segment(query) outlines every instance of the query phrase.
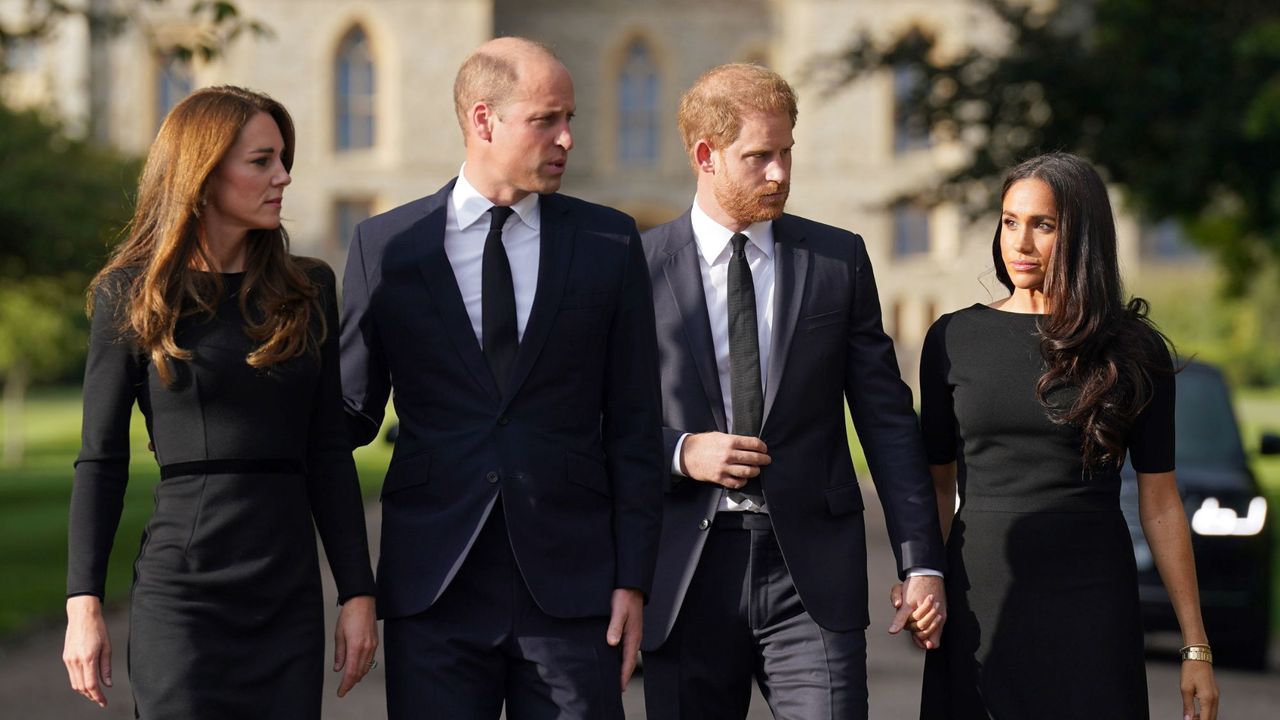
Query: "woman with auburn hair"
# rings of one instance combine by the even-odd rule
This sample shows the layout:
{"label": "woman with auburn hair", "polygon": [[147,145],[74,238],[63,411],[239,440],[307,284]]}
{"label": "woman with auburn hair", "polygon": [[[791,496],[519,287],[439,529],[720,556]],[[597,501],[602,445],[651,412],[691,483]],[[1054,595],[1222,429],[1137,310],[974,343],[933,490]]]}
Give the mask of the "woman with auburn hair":
{"label": "woman with auburn hair", "polygon": [[[1119,502],[1120,470],[1127,454],[1138,477],[1142,525],[1181,626],[1184,640],[1181,689],[1185,716],[1214,720],[1219,698],[1200,610],[1187,520],[1174,478],[1174,369],[1166,341],[1147,318],[1147,304],[1139,298],[1125,302],[1118,267],[1114,219],[1104,182],[1090,165],[1076,156],[1057,152],[1030,159],[1010,171],[1003,186],[1001,219],[992,246],[995,274],[1011,295],[990,305],[980,304],[942,316],[927,333],[921,363],[921,421],[948,553],[946,588],[950,608],[940,648],[926,654],[921,718],[1149,717],[1134,554]],[[961,504],[955,512],[958,479]]]}
{"label": "woman with auburn hair", "polygon": [[322,262],[291,256],[279,215],[294,155],[294,127],[285,107],[263,95],[232,86],[198,90],[170,111],[147,157],[129,233],[90,285],[92,328],[85,376],[82,446],[76,465],[70,512],[67,629],[64,659],[73,688],[104,708],[112,674],[112,651],[101,609],[107,562],[122,509],[128,476],[130,416],[135,402],[143,413],[162,479],[134,568],[127,661],[137,713],[142,718],[320,717],[324,660],[323,608],[314,530],[318,528],[342,603],[337,626],[334,670],[346,669],[337,694],[341,697],[373,667],[377,640],[372,581],[361,499],[341,408],[334,273]]}

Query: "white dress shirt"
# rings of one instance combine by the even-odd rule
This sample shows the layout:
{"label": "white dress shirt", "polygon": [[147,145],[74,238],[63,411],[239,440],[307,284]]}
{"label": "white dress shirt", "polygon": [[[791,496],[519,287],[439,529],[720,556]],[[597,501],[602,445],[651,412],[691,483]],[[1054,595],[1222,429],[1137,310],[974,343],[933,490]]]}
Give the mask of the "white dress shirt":
{"label": "white dress shirt", "polygon": [[[494,204],[478,192],[466,178],[465,163],[460,170],[448,203],[444,239],[444,249],[451,266],[477,340],[483,348],[482,316],[482,263],[484,246],[491,222],[489,210]],[[511,206],[514,212],[505,222],[502,240],[510,264],[515,298],[518,341],[522,340],[536,292],[540,255],[540,202],[537,193],[532,193]]]}
{"label": "white dress shirt", "polygon": [[[727,281],[729,261],[732,253],[731,239],[735,232],[719,224],[704,212],[695,197],[691,212],[692,229],[698,250],[699,266],[710,324],[720,387],[729,434],[735,432],[732,401],[730,353],[728,331],[728,294]],[[753,282],[756,305],[762,395],[768,373],[775,308],[774,299],[774,241],[771,220],[753,224],[741,232],[750,240],[744,247]],[[681,475],[680,454],[686,434],[677,442],[672,460],[672,472]],[[737,511],[747,509],[722,494],[719,510]],[[752,510],[767,512],[767,505]]]}

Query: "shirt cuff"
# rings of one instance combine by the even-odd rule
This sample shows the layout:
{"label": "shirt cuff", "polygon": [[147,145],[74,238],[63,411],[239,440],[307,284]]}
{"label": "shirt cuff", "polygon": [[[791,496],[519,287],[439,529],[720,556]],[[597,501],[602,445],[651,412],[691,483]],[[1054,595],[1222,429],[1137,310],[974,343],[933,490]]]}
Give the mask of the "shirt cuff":
{"label": "shirt cuff", "polygon": [[943,577],[943,573],[935,569],[923,567],[912,567],[907,569],[906,573],[906,577],[926,576]]}
{"label": "shirt cuff", "polygon": [[683,433],[678,440],[675,446],[671,463],[671,471],[673,475],[677,475],[681,477],[688,477],[683,471],[680,461],[683,443],[690,433]]}

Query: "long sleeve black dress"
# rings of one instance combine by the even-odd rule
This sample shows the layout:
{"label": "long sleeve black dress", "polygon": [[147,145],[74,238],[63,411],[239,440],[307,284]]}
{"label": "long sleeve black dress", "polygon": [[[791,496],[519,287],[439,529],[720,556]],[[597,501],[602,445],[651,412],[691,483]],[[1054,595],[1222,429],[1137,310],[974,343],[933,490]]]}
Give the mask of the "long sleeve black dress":
{"label": "long sleeve black dress", "polygon": [[[144,413],[162,475],[136,563],[131,607],[128,663],[137,711],[142,718],[319,718],[324,664],[323,610],[314,528],[318,529],[342,599],[374,592],[360,494],[341,409],[335,281],[331,269],[322,265],[308,272],[321,291],[327,333],[318,356],[307,354],[263,371],[250,367],[244,358],[257,345],[245,332],[239,301],[244,274],[223,274],[225,295],[213,319],[191,314],[179,321],[175,335],[178,345],[195,353],[190,362],[173,362],[176,382],[165,388],[147,358],[119,331],[129,280],[124,272],[102,283],[97,294],[85,377],[82,449],[77,460],[70,512],[68,595],[103,595],[107,560],[121,512],[127,478],[130,413],[136,401]],[[321,330],[318,316],[311,331]]]}
{"label": "long sleeve black dress", "polygon": [[[1037,315],[1018,314],[976,305],[939,318],[927,335],[921,363],[922,428],[930,464],[959,463],[961,505],[948,538],[947,598],[950,604],[941,647],[926,654],[921,718],[1147,718],[1148,707],[1134,555],[1119,503],[1119,473],[1113,470],[1085,472],[1079,429],[1051,422],[1034,391],[1044,367],[1037,334]],[[1174,387],[1172,372],[1153,374],[1154,397],[1130,430],[1128,449],[1131,463],[1140,473],[1172,471]],[[1168,352],[1153,333],[1150,344],[1154,362],[1171,369]]]}

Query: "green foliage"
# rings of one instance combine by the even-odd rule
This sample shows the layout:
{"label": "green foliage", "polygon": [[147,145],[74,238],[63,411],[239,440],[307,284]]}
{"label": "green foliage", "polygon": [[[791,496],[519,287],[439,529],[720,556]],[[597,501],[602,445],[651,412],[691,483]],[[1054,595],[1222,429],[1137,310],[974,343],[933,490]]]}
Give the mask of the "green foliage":
{"label": "green foliage", "polygon": [[77,274],[85,276],[103,264],[110,243],[128,222],[131,206],[130,190],[136,185],[139,164],[112,151],[68,138],[60,128],[31,111],[17,112],[0,105],[0,216],[0,279]]}
{"label": "green foliage", "polygon": [[30,373],[30,379],[36,381],[56,379],[68,369],[80,366],[87,332],[81,299],[82,285],[75,279],[68,281],[50,278],[35,277],[27,280],[7,280],[0,287],[0,377],[4,377],[12,369],[21,365]]}
{"label": "green foliage", "polygon": [[85,344],[84,289],[90,276],[104,262],[111,242],[129,221],[130,201],[126,190],[135,184],[139,165],[111,151],[67,138],[56,125],[46,122],[34,112],[15,112],[0,105],[0,227],[6,229],[0,235],[0,377],[9,380],[16,368],[33,380],[52,379],[81,363]]}
{"label": "green foliage", "polygon": [[967,163],[937,186],[920,191],[924,198],[956,200],[976,213],[992,209],[1002,173],[1022,158],[1047,150],[1070,150],[1090,158],[1125,189],[1137,209],[1152,219],[1174,218],[1186,224],[1193,239],[1219,258],[1230,291],[1242,292],[1258,263],[1280,263],[1280,126],[1280,4],[1258,0],[1091,0],[1087,2],[1028,3],[1023,0],[982,0],[1007,40],[1002,50],[974,49],[951,55],[941,54],[931,33],[916,27],[886,44],[862,34],[842,53],[815,59],[808,73],[830,92],[865,74],[888,68],[907,68],[923,79],[899,111],[909,123],[932,129],[937,138],[958,140],[971,150]]}
{"label": "green foliage", "polygon": [[1194,357],[1219,365],[1236,387],[1259,387],[1280,386],[1280,312],[1280,267],[1263,273],[1239,296],[1224,297],[1218,292],[1219,280],[1214,272],[1175,272],[1164,278],[1145,278],[1138,292],[1150,300],[1152,318],[1172,341],[1183,357]]}

